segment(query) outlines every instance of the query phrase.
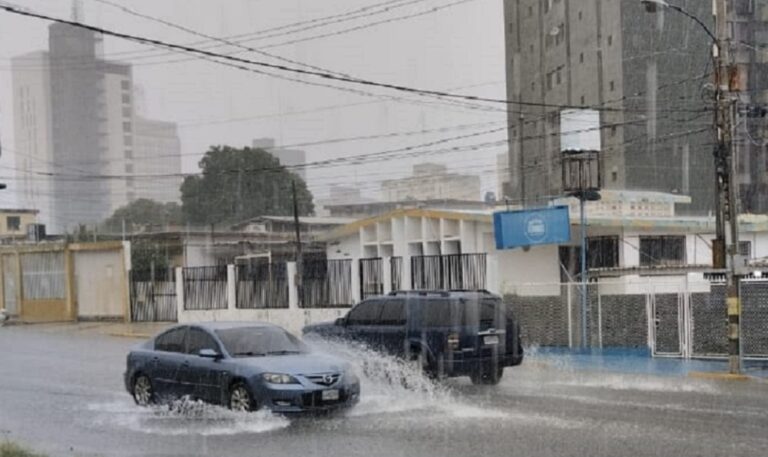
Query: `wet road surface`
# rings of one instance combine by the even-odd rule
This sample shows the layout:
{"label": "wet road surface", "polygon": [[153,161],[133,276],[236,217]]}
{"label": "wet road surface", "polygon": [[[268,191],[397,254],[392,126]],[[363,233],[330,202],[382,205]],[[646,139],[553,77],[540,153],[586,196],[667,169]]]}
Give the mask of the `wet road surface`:
{"label": "wet road surface", "polygon": [[363,399],[357,407],[340,416],[288,420],[268,413],[236,414],[218,407],[189,403],[177,409],[137,407],[125,391],[121,379],[127,350],[138,341],[61,328],[53,331],[35,327],[0,328],[0,440],[9,439],[54,456],[387,456],[723,456],[768,456],[768,384],[756,382],[717,382],[675,377],[657,377],[576,371],[537,363],[536,357],[529,357],[521,368],[508,370],[499,387],[475,387],[464,379],[452,380],[438,387],[424,382],[417,392],[384,382],[384,376],[363,379]]}

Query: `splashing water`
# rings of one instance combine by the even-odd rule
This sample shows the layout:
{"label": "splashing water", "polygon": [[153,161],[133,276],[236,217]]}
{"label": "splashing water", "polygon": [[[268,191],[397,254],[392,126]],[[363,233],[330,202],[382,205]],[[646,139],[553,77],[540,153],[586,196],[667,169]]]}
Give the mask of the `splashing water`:
{"label": "splashing water", "polygon": [[266,410],[250,413],[235,412],[222,407],[185,399],[177,400],[165,405],[154,405],[150,407],[138,407],[130,400],[115,401],[115,402],[90,405],[88,409],[96,414],[95,420],[97,425],[123,428],[137,432],[162,435],[182,435],[193,434],[205,436],[226,435],[245,433],[263,433],[277,430],[290,426],[289,421]]}
{"label": "splashing water", "polygon": [[506,417],[507,413],[500,411],[476,406],[459,397],[448,384],[434,380],[425,375],[418,363],[405,361],[400,358],[380,353],[360,344],[310,338],[305,340],[319,351],[333,354],[349,361],[353,367],[353,371],[361,378],[361,402],[346,414],[350,416],[358,416],[399,413],[414,411],[438,414],[442,417],[496,419]]}

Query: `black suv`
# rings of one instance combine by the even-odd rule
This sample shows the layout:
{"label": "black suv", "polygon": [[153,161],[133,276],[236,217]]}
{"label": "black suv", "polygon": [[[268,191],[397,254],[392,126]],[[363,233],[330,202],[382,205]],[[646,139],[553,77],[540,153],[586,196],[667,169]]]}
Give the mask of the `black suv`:
{"label": "black suv", "polygon": [[345,316],[331,323],[323,323],[304,327],[303,334],[363,343],[375,349],[402,357],[410,361],[420,361],[427,375],[437,377],[470,376],[474,384],[496,384],[502,376],[504,367],[519,365],[523,359],[519,325],[511,312],[498,296],[486,291],[439,291],[397,291],[387,295],[367,299],[357,305]]}

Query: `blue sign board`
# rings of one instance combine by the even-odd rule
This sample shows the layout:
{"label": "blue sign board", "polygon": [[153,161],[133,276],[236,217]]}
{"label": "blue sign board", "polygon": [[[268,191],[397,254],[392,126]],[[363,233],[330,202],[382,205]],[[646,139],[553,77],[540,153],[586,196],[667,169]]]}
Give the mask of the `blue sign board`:
{"label": "blue sign board", "polygon": [[569,211],[567,206],[556,206],[554,207],[526,210],[499,212],[494,214],[494,230],[497,249],[508,249],[536,245],[566,243],[570,241],[570,230]]}

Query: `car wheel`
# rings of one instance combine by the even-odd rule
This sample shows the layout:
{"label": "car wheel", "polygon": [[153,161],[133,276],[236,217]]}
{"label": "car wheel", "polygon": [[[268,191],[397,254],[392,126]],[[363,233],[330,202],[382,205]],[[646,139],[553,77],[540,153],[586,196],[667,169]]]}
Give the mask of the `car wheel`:
{"label": "car wheel", "polygon": [[137,405],[142,406],[148,406],[154,402],[154,392],[151,381],[146,375],[139,375],[134,379],[133,388],[133,397]]}
{"label": "car wheel", "polygon": [[256,410],[256,404],[249,391],[243,383],[234,384],[230,390],[229,399],[229,408],[234,411],[239,412],[247,412]]}
{"label": "car wheel", "polygon": [[486,366],[475,372],[470,375],[471,380],[473,384],[478,385],[496,385],[500,382],[503,375],[504,367],[498,367],[494,370],[492,366]]}

